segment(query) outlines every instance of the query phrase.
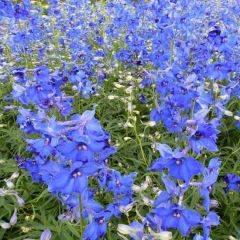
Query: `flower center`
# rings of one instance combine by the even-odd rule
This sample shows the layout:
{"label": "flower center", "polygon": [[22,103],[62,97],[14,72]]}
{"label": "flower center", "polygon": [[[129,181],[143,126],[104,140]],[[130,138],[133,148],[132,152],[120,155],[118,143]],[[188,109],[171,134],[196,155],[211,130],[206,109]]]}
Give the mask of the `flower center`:
{"label": "flower center", "polygon": [[175,211],[173,214],[174,217],[176,218],[180,218],[181,217],[181,213],[179,211]]}
{"label": "flower center", "polygon": [[182,163],[182,159],[176,159],[176,163],[177,165],[181,165]]}
{"label": "flower center", "polygon": [[87,150],[87,145],[86,145],[82,143],[81,143],[77,145],[77,149],[78,151],[83,150]]}
{"label": "flower center", "polygon": [[202,133],[198,131],[197,131],[194,136],[196,136],[194,137],[198,140],[202,138],[203,137],[203,133]]}
{"label": "flower center", "polygon": [[77,171],[76,171],[71,175],[75,178],[80,177],[82,174],[79,170]]}

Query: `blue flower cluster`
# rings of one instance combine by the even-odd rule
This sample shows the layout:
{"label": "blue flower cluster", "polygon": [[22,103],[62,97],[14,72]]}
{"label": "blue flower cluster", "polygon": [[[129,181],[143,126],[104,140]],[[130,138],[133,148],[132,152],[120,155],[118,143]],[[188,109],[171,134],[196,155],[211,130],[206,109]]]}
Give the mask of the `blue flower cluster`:
{"label": "blue flower cluster", "polygon": [[[28,145],[27,151],[32,153],[33,157],[25,159],[18,159],[20,167],[27,169],[34,181],[47,184],[49,191],[70,209],[63,219],[89,219],[90,223],[86,228],[83,239],[97,239],[105,234],[107,229],[107,221],[113,216],[119,217],[121,213],[119,209],[133,201],[131,188],[135,174],[131,174],[127,176],[122,176],[119,172],[109,168],[107,162],[107,158],[117,150],[109,144],[110,137],[108,133],[102,129],[99,122],[94,116],[96,110],[86,111],[81,115],[74,114],[69,121],[58,121],[53,117],[49,117],[45,111],[41,110],[34,112],[28,109],[20,108],[17,121],[23,131],[29,134],[37,134],[38,138],[30,139],[25,139]],[[113,198],[111,203],[104,207],[94,199],[96,192],[105,190],[113,193]],[[99,183],[99,187],[89,184],[95,180]]]}
{"label": "blue flower cluster", "polygon": [[[38,7],[29,0],[23,0],[18,4],[3,0],[0,3],[0,54],[5,56],[0,58],[0,80],[6,79],[8,75],[13,83],[12,98],[20,104],[17,122],[23,132],[30,136],[26,141],[31,158],[18,158],[19,165],[27,170],[35,181],[47,184],[49,191],[68,207],[68,212],[60,216],[61,219],[71,220],[76,219],[82,223],[87,219],[89,223],[85,230],[83,239],[92,240],[102,238],[107,230],[107,222],[112,216],[119,217],[123,206],[129,206],[133,201],[132,186],[135,172],[123,177],[119,172],[109,168],[106,159],[117,151],[110,143],[110,136],[101,126],[95,115],[95,109],[86,111],[81,115],[77,114],[72,106],[76,97],[88,98],[93,94],[100,93],[105,79],[111,74],[118,74],[123,71],[130,72],[133,77],[137,76],[140,81],[137,91],[141,103],[149,103],[152,107],[150,118],[158,126],[163,126],[176,143],[173,150],[169,145],[157,143],[155,148],[162,154],[147,170],[160,173],[163,189],[153,201],[151,210],[142,223],[134,222],[128,226],[127,232],[134,239],[155,239],[169,229],[177,229],[184,236],[188,236],[194,228],[201,226],[204,233],[195,235],[194,240],[209,239],[211,227],[219,224],[219,216],[211,209],[216,201],[211,198],[211,191],[218,178],[221,162],[219,158],[206,158],[211,152],[218,154],[217,139],[223,117],[233,117],[240,124],[239,112],[231,112],[226,107],[233,98],[239,99],[240,87],[239,79],[240,75],[240,51],[239,16],[240,6],[237,0],[221,1],[154,0],[146,1],[118,0],[92,4],[89,0],[68,0],[64,1],[48,0],[47,8]],[[226,191],[239,190],[240,184],[239,176],[229,173],[225,178],[227,185]],[[96,199],[96,194],[103,191],[111,193],[112,201],[103,206]],[[198,192],[200,202],[199,206],[190,207],[187,200],[192,191]],[[146,226],[154,233],[145,233]]]}

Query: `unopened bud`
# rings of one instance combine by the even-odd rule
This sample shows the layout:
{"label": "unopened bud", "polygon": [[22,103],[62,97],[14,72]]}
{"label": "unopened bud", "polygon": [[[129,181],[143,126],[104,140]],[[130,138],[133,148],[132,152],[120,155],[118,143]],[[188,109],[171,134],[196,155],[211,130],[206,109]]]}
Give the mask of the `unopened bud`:
{"label": "unopened bud", "polygon": [[124,87],[124,86],[117,83],[114,83],[114,86],[119,89]]}
{"label": "unopened bud", "polygon": [[50,240],[52,235],[51,236],[51,231],[48,229],[47,229],[43,231],[41,235],[40,240]]}
{"label": "unopened bud", "polygon": [[3,223],[0,223],[0,226],[4,229],[9,229],[11,226],[11,224],[5,222],[1,222]]}
{"label": "unopened bud", "polygon": [[133,185],[132,188],[133,191],[137,193],[141,192],[141,187],[137,185]]}
{"label": "unopened bud", "polygon": [[219,206],[217,205],[219,205],[217,200],[213,199],[214,200],[211,200],[210,204],[212,208],[215,208]]}
{"label": "unopened bud", "polygon": [[152,184],[152,179],[148,176],[147,176],[145,181],[150,185]]}
{"label": "unopened bud", "polygon": [[127,235],[131,233],[132,233],[132,228],[130,226],[122,224],[118,224],[118,226],[117,231],[122,234]]}
{"label": "unopened bud", "polygon": [[148,206],[152,206],[153,204],[153,200],[150,199],[142,194],[141,196],[144,204]]}
{"label": "unopened bud", "polygon": [[108,97],[109,100],[112,100],[118,98],[118,96],[110,95]]}
{"label": "unopened bud", "polygon": [[224,113],[224,115],[231,117],[233,116],[233,113],[230,111],[226,110],[222,112]]}
{"label": "unopened bud", "polygon": [[16,198],[19,205],[22,206],[25,204],[24,200],[20,197],[17,195],[15,195]]}
{"label": "unopened bud", "polygon": [[10,224],[13,225],[15,225],[17,222],[17,209],[15,208],[14,212],[10,220]]}
{"label": "unopened bud", "polygon": [[156,233],[152,230],[150,229],[152,228],[148,228],[149,232],[154,238],[154,239],[165,240],[171,240],[172,238],[172,233],[167,231],[162,231],[158,233]]}
{"label": "unopened bud", "polygon": [[120,208],[119,208],[121,212],[125,214],[125,215],[129,214],[127,213],[130,212],[132,209],[135,203],[136,202],[133,202],[125,206],[120,206]]}
{"label": "unopened bud", "polygon": [[218,84],[216,83],[214,83],[213,86],[213,91],[217,93],[220,91],[219,88]]}
{"label": "unopened bud", "polygon": [[13,188],[14,186],[13,182],[12,182],[8,180],[7,182],[6,180],[6,184],[8,188]]}
{"label": "unopened bud", "polygon": [[240,116],[234,116],[234,119],[238,121],[240,121]]}
{"label": "unopened bud", "polygon": [[229,98],[229,95],[226,94],[224,95],[219,96],[219,97],[221,100],[225,100]]}
{"label": "unopened bud", "polygon": [[14,179],[18,178],[19,174],[19,172],[15,172],[11,175],[10,179]]}
{"label": "unopened bud", "polygon": [[145,125],[151,127],[156,126],[156,122],[154,121],[150,121],[146,123],[145,124]]}
{"label": "unopened bud", "polygon": [[195,120],[189,119],[191,120],[187,120],[186,123],[188,127],[191,127],[196,125],[196,120]]}
{"label": "unopened bud", "polygon": [[130,81],[134,78],[130,75],[129,75],[125,78],[129,81]]}

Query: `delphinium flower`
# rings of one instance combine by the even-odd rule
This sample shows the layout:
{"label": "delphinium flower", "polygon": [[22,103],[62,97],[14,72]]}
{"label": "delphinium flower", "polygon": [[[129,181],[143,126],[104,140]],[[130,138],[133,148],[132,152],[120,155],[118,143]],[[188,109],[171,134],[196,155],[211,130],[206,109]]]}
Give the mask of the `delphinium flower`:
{"label": "delphinium flower", "polygon": [[204,207],[208,212],[210,208],[210,194],[213,186],[216,182],[219,174],[221,162],[220,161],[218,158],[215,158],[211,159],[207,168],[206,167],[203,175],[203,179],[199,189],[200,194],[203,198],[204,201],[203,204]]}
{"label": "delphinium flower", "polygon": [[193,119],[189,120],[188,121],[188,129],[187,129],[190,134],[189,141],[191,148],[198,154],[202,152],[200,151],[204,148],[208,150],[209,151],[214,151],[212,152],[218,151],[218,149],[216,143],[217,135],[219,132],[218,128],[219,124],[219,123],[218,119],[214,119],[209,122],[206,121],[206,116],[208,112],[208,109],[203,109],[195,113]]}
{"label": "delphinium flower", "polygon": [[227,192],[231,190],[238,191],[240,190],[240,177],[234,174],[227,174],[226,178],[225,176],[225,181],[227,185],[226,190]]}
{"label": "delphinium flower", "polygon": [[176,204],[173,204],[167,208],[163,208],[161,207],[153,209],[153,213],[157,215],[162,221],[162,226],[163,230],[174,228],[180,229],[179,230],[183,236],[187,236],[190,232],[190,230],[199,224],[201,220],[201,215],[196,211],[185,208]]}
{"label": "delphinium flower", "polygon": [[188,157],[186,156],[186,152],[179,150],[181,149],[175,149],[173,152],[172,150],[168,145],[164,144],[156,144],[156,149],[160,152],[162,157],[155,161],[152,166],[149,170],[152,171],[157,171],[162,172],[165,168],[169,169],[169,175],[177,179],[180,179],[188,183],[194,175],[203,173],[203,167],[201,163],[192,157]]}
{"label": "delphinium flower", "polygon": [[220,219],[218,215],[214,212],[209,212],[209,214],[201,220],[201,225],[202,223],[204,233],[203,236],[199,235],[200,234],[195,235],[194,240],[210,240],[211,238],[209,237],[211,228],[211,226],[217,226],[219,223],[219,219]]}

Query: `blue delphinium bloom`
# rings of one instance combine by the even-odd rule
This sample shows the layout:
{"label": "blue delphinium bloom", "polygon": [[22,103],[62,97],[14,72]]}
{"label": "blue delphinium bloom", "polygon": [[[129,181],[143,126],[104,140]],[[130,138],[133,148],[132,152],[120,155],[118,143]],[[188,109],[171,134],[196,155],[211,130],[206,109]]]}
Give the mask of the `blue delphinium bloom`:
{"label": "blue delphinium bloom", "polygon": [[220,218],[215,212],[209,212],[207,216],[203,218],[202,222],[204,234],[204,239],[208,239],[210,234],[211,226],[215,226],[219,225],[220,221],[219,222]]}
{"label": "blue delphinium bloom", "polygon": [[129,225],[134,231],[132,232],[134,233],[130,233],[130,236],[135,240],[139,240],[143,238],[144,236],[143,231],[143,227],[144,229],[143,225],[138,222],[134,222]]}
{"label": "blue delphinium bloom", "polygon": [[166,168],[170,169],[169,170],[169,175],[178,179],[184,180],[185,182],[189,182],[193,176],[203,172],[203,168],[202,164],[192,157],[187,157],[185,152],[184,151],[180,151],[180,149],[175,149],[173,152],[172,150],[168,145],[164,144],[156,144],[156,148],[160,152],[162,157],[157,160],[153,163],[151,168],[148,170],[161,172]]}
{"label": "blue delphinium bloom", "polygon": [[178,229],[181,233],[183,236],[187,236],[190,232],[190,230],[200,224],[201,220],[201,215],[197,212],[196,211],[185,208],[176,204],[174,204],[167,208],[160,207],[153,210],[153,214],[154,213],[162,219],[162,229],[166,230],[169,229]]}
{"label": "blue delphinium bloom", "polygon": [[119,217],[121,214],[119,207],[121,206],[125,206],[131,203],[133,200],[132,196],[133,192],[131,188],[133,184],[133,180],[136,176],[136,173],[132,173],[128,175],[124,176],[121,175],[120,172],[113,170],[108,170],[106,171],[101,171],[98,179],[99,183],[102,188],[106,188],[106,190],[113,193],[113,202],[108,205],[107,208],[111,213],[117,217]]}
{"label": "blue delphinium bloom", "polygon": [[209,211],[210,205],[210,194],[213,186],[217,180],[219,174],[221,162],[218,158],[214,158],[210,160],[208,168],[205,168],[205,170],[203,174],[203,178],[201,186],[199,190],[200,194],[203,198],[203,205],[206,210]]}
{"label": "blue delphinium bloom", "polygon": [[107,222],[110,218],[111,216],[110,212],[103,210],[99,212],[94,214],[94,215],[91,219],[84,232],[83,240],[96,240],[102,238],[105,234],[107,230]]}
{"label": "blue delphinium bloom", "polygon": [[203,236],[199,234],[195,235],[193,239],[194,240],[211,240],[211,238],[209,236],[211,228],[211,226],[215,226],[219,225],[220,220],[219,222],[220,217],[214,212],[209,212],[209,214],[205,217],[202,219],[201,223],[203,227],[204,234]]}
{"label": "blue delphinium bloom", "polygon": [[88,177],[91,176],[97,172],[98,169],[99,168],[91,163],[89,163],[75,162],[70,169],[66,168],[62,169],[62,171],[55,175],[52,179],[48,184],[49,185],[48,190],[51,192],[62,192],[63,194],[82,193],[87,188],[88,184]]}
{"label": "blue delphinium bloom", "polygon": [[172,180],[165,176],[166,177],[162,177],[162,179],[165,185],[167,191],[161,191],[161,192],[157,198],[153,203],[153,206],[158,207],[167,207],[171,205],[171,200],[172,202],[173,198],[178,197],[182,194],[180,187],[176,186],[176,184]]}
{"label": "blue delphinium bloom", "polygon": [[219,131],[215,128],[217,128],[216,124],[213,120],[211,123],[201,123],[198,125],[197,125],[196,129],[192,131],[190,136],[189,138],[189,142],[192,149],[198,154],[200,154],[202,149],[207,149],[207,150],[215,152],[218,151],[217,145],[216,144],[217,133],[218,135]]}
{"label": "blue delphinium bloom", "polygon": [[226,190],[227,192],[231,190],[238,191],[240,190],[240,177],[234,174],[227,174],[226,178],[225,176],[225,181],[227,184]]}

